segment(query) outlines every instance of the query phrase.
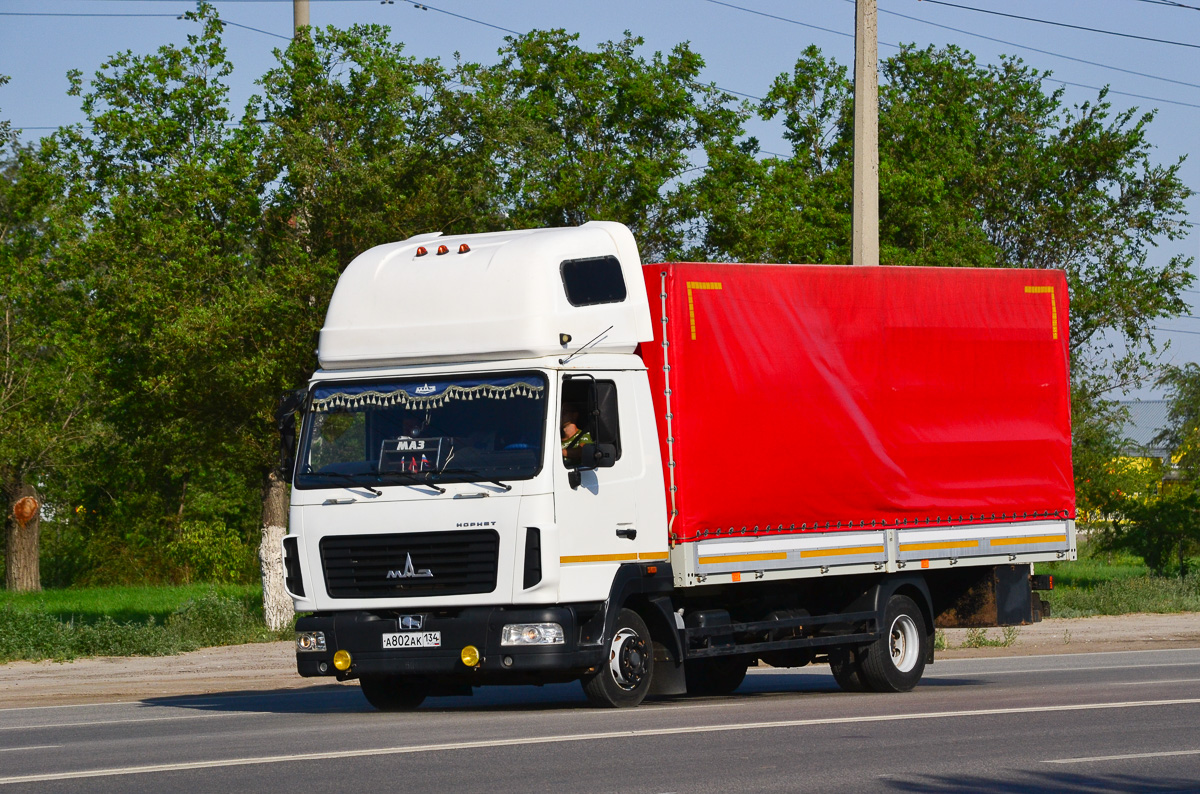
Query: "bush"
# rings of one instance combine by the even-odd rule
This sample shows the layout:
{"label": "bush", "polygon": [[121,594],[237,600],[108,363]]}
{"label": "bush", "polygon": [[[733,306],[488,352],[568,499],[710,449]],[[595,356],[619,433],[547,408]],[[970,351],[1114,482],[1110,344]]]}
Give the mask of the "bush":
{"label": "bush", "polygon": [[184,583],[195,581],[226,583],[245,580],[248,568],[253,568],[254,551],[242,539],[235,529],[219,521],[183,521],[178,537],[167,545],[167,553],[172,562],[182,570]]}
{"label": "bush", "polygon": [[1183,578],[1146,576],[1105,581],[1083,588],[1058,588],[1042,596],[1051,602],[1051,616],[1056,617],[1081,617],[1095,615],[1116,615],[1139,612],[1166,613],[1200,611],[1200,574],[1194,572]]}
{"label": "bush", "polygon": [[291,636],[291,626],[280,632],[272,632],[263,625],[261,614],[245,599],[223,596],[212,590],[186,602],[163,623],[151,617],[144,622],[119,622],[106,615],[91,622],[57,619],[40,605],[21,607],[9,602],[0,608],[0,663],[16,660],[66,660],[84,656],[169,655],[204,647],[283,639]]}

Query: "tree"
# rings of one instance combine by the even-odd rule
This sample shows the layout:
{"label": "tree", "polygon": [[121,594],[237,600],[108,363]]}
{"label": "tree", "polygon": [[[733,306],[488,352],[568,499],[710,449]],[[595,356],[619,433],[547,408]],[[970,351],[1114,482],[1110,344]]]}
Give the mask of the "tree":
{"label": "tree", "polygon": [[496,67],[466,69],[468,77],[478,81],[482,97],[494,108],[506,110],[495,130],[503,139],[501,170],[504,208],[512,228],[578,225],[590,220],[616,220],[632,229],[646,260],[662,258],[681,250],[692,207],[686,186],[693,171],[692,151],[719,137],[733,135],[741,117],[727,106],[731,97],[712,86],[697,82],[704,60],[684,43],[647,59],[636,54],[643,40],[628,33],[622,41],[601,43],[595,52],[578,47],[576,35],[551,29],[509,38]]}
{"label": "tree", "polygon": [[[471,232],[499,228],[503,221],[496,209],[494,186],[498,181],[487,105],[460,88],[462,69],[450,74],[438,62],[404,57],[402,46],[389,42],[386,27],[354,26],[348,30],[311,29],[277,54],[279,65],[263,76],[264,183],[275,186],[266,197],[258,250],[270,298],[267,337],[273,355],[262,381],[276,394],[306,381],[315,366],[312,354],[337,277],[354,256],[375,245],[430,231]],[[269,463],[264,469],[261,553],[265,586],[264,599],[269,626],[278,627],[291,618],[291,604],[284,591],[279,551],[286,524],[286,485]]]}
{"label": "tree", "polygon": [[63,129],[53,138],[57,166],[66,181],[66,194],[83,197],[86,232],[59,253],[70,266],[95,363],[95,392],[112,441],[99,450],[87,507],[109,517],[109,526],[122,533],[127,557],[112,562],[115,579],[170,570],[164,550],[186,518],[222,521],[245,528],[258,504],[253,496],[261,447],[260,416],[271,410],[263,402],[259,371],[272,355],[260,345],[264,285],[253,245],[260,218],[257,159],[261,135],[251,116],[237,125],[227,104],[229,64],[220,41],[221,24],[209,5],[187,16],[202,27],[183,47],[164,46],[148,56],[122,52],[106,61],[86,86],[80,73],[71,74],[72,93],[81,97],[88,129]]}
{"label": "tree", "polygon": [[[40,590],[39,539],[44,497],[38,489],[75,465],[85,444],[97,434],[89,416],[90,377],[79,336],[78,313],[73,310],[75,289],[64,277],[58,255],[61,242],[78,231],[78,207],[62,197],[63,182],[41,151],[20,145],[8,122],[0,123],[0,487],[6,507],[5,586],[14,591]],[[50,507],[65,508],[64,500],[58,499]]]}

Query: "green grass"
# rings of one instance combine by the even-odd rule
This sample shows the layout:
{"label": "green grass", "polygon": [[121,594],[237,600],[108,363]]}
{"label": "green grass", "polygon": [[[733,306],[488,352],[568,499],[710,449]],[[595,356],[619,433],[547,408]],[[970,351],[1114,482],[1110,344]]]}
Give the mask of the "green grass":
{"label": "green grass", "polygon": [[1036,573],[1054,575],[1054,590],[1042,593],[1042,597],[1051,603],[1051,617],[1081,617],[1095,615],[1116,615],[1140,612],[1165,613],[1200,611],[1200,574],[1194,573],[1185,578],[1153,576],[1138,556],[1093,551],[1082,538],[1079,544],[1080,559],[1073,562],[1037,563]]}
{"label": "green grass", "polygon": [[0,609],[9,604],[20,610],[44,612],[64,622],[96,623],[107,617],[119,623],[144,623],[152,619],[160,623],[164,622],[184,604],[203,595],[214,593],[222,597],[236,599],[246,604],[247,608],[261,610],[261,585],[195,584],[194,585],[129,587],[125,586],[48,590],[37,593],[14,594],[0,589]]}
{"label": "green grass", "polygon": [[170,655],[205,647],[290,638],[292,631],[270,632],[262,620],[261,595],[257,588],[242,586],[199,586],[144,588],[99,588],[57,591],[20,595],[0,593],[0,663],[16,660],[66,660],[83,656]]}

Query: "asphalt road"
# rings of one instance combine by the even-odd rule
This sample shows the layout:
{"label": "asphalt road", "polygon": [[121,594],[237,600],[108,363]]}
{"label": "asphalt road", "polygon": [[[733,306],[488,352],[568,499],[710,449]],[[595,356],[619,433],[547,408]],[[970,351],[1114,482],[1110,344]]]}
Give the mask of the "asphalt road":
{"label": "asphalt road", "polygon": [[292,691],[147,699],[142,702],[0,709],[0,792],[13,791],[344,792],[348,791],[571,792],[860,791],[940,792],[1200,791],[1200,649],[940,661],[928,670],[920,687],[904,696],[840,693],[825,667],[754,670],[732,697],[657,700],[631,711],[587,708],[577,685],[483,689],[471,698],[431,699],[415,714],[385,714],[370,710],[355,687],[321,686]]}

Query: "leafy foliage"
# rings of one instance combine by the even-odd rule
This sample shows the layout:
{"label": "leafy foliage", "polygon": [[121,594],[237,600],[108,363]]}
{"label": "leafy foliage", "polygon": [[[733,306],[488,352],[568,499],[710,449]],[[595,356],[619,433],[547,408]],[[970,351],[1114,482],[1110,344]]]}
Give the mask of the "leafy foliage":
{"label": "leafy foliage", "polygon": [[[278,394],[303,382],[315,365],[312,352],[336,278],[357,253],[380,243],[426,232],[460,233],[616,219],[632,227],[645,259],[682,256],[757,261],[837,263],[849,260],[853,89],[845,69],[810,46],[753,107],[699,81],[704,59],[686,44],[649,54],[634,34],[590,48],[560,29],[509,38],[494,65],[412,59],[383,26],[313,29],[289,43],[242,112],[230,108],[228,60],[216,11],[201,3],[186,45],[114,54],[90,77],[69,75],[87,120],[22,148],[0,124],[0,482],[10,494],[36,483],[47,496],[46,575],[58,584],[251,578],[254,542],[277,446],[272,416]],[[1183,310],[1190,259],[1149,260],[1153,244],[1186,233],[1179,165],[1151,161],[1150,114],[1114,113],[1105,98],[1066,108],[1060,91],[1044,90],[1045,75],[1011,59],[983,67],[961,49],[905,49],[885,63],[881,97],[881,240],[886,264],[1065,268],[1071,283],[1075,448],[1081,506],[1110,513],[1125,495],[1149,489],[1146,471],[1113,465],[1120,417],[1106,400],[1112,388],[1135,382],[1153,361],[1152,322]],[[768,159],[742,126],[751,115],[782,124],[791,153]]]}

